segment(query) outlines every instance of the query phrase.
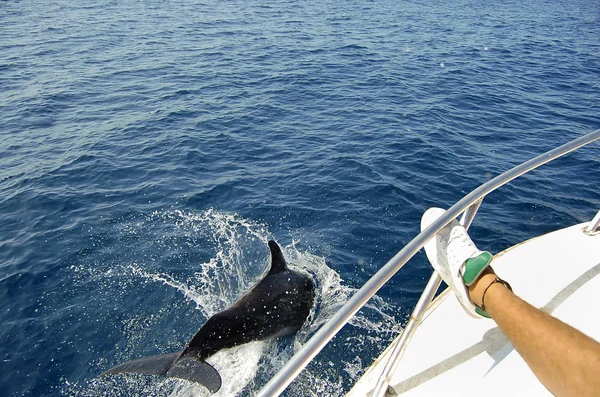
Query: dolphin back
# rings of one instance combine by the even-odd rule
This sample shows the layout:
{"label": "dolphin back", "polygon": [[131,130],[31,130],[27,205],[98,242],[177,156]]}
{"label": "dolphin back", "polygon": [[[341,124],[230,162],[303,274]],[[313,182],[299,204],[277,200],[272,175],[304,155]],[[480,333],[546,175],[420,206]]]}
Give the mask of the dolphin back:
{"label": "dolphin back", "polygon": [[206,387],[213,393],[217,392],[220,389],[222,382],[220,375],[215,368],[205,361],[197,359],[188,355],[181,356],[181,352],[151,356],[129,361],[116,366],[104,372],[101,376],[115,375],[119,374],[130,373],[152,375],[165,375],[169,377],[182,379],[200,384]]}

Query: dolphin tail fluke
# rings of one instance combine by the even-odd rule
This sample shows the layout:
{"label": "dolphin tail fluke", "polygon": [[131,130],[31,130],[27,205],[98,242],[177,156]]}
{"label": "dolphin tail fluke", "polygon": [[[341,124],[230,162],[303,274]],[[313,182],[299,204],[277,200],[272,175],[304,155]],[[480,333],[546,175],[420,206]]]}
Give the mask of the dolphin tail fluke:
{"label": "dolphin tail fluke", "polygon": [[141,358],[120,364],[104,372],[99,376],[104,376],[128,373],[144,374],[149,375],[164,375],[175,378],[183,379],[192,382],[198,383],[206,387],[213,393],[217,392],[220,389],[222,382],[220,375],[215,368],[205,361],[194,358],[188,355],[181,356],[181,352]]}
{"label": "dolphin tail fluke", "polygon": [[217,392],[221,387],[222,381],[220,375],[215,368],[205,361],[196,359],[189,356],[183,356],[173,364],[166,374],[169,377],[178,378],[201,384],[209,389],[213,393]]}
{"label": "dolphin tail fluke", "polygon": [[103,376],[127,373],[132,373],[154,375],[163,375],[167,373],[180,354],[179,352],[169,354],[157,355],[138,359],[126,362],[116,366],[101,374]]}

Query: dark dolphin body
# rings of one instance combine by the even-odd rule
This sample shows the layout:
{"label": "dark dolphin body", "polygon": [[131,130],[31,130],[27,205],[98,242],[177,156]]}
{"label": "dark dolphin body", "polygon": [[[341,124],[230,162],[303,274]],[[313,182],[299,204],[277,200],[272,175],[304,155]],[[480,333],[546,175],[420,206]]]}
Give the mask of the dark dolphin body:
{"label": "dark dolphin body", "polygon": [[108,375],[126,373],[136,373],[168,376],[184,379],[204,385],[213,393],[221,388],[221,378],[217,371],[204,360],[220,350],[240,345],[249,342],[293,334],[299,330],[308,316],[315,298],[315,287],[313,281],[306,275],[288,268],[280,247],[273,241],[269,241],[272,261],[268,274],[256,285],[229,308],[211,317],[181,352],[147,357],[127,362],[112,368],[101,375]]}

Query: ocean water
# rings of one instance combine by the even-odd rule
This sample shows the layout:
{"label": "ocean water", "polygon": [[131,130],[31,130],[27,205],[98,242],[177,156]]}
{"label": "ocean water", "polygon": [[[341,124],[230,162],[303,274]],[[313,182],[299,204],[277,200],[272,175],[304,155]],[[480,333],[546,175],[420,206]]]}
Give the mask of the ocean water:
{"label": "ocean water", "polygon": [[[223,374],[222,396],[252,396],[342,303],[419,231],[419,216],[430,206],[448,207],[493,175],[600,127],[600,6],[593,0],[533,0],[490,2],[459,0],[451,2],[389,0],[180,1],[46,1],[0,1],[0,369],[0,396],[205,396],[203,388],[177,380],[131,376],[96,378],[102,371],[131,358],[180,350],[209,316],[227,307],[264,275],[268,261],[267,239],[277,239],[291,264],[310,274],[317,284],[317,302],[306,324],[295,337],[269,342],[258,342],[219,353],[210,360]],[[590,219],[600,207],[600,148],[594,144],[530,173],[487,197],[471,230],[477,244],[495,252],[535,235]],[[341,396],[404,325],[431,271],[422,252],[406,265],[310,365],[285,394],[289,396]]]}

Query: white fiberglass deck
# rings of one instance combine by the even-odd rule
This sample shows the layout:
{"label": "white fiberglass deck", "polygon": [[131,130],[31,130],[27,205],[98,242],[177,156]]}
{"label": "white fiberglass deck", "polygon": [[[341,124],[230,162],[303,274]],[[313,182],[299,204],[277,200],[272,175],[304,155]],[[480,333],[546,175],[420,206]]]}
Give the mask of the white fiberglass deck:
{"label": "white fiberglass deck", "polygon": [[[522,359],[492,320],[474,319],[465,313],[454,296],[447,289],[433,303],[410,343],[390,383],[396,393],[408,396],[509,396],[513,395],[544,396],[551,395],[538,381]],[[535,306],[541,308],[597,340],[600,340],[600,320],[597,316],[597,307],[600,297],[600,233],[591,236],[584,233],[584,223],[526,241],[495,256],[492,265],[499,276],[510,282],[516,294]],[[392,348],[388,348],[356,384],[348,396],[365,396],[370,394]]]}

